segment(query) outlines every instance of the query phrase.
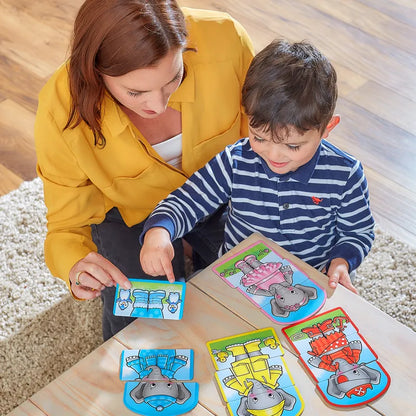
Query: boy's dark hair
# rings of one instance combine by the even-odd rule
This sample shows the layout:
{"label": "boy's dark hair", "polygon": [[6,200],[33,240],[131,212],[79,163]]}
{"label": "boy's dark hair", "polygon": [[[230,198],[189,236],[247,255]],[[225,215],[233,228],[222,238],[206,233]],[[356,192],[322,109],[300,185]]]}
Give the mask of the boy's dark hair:
{"label": "boy's dark hair", "polygon": [[266,47],[255,56],[249,68],[242,91],[242,101],[245,111],[249,118],[251,127],[256,129],[260,128],[271,133],[273,139],[279,141],[285,139],[292,125],[301,134],[312,129],[316,129],[322,134],[334,113],[337,97],[337,78],[335,70],[327,58],[318,51],[313,45],[304,41],[291,44],[285,40],[275,40]]}

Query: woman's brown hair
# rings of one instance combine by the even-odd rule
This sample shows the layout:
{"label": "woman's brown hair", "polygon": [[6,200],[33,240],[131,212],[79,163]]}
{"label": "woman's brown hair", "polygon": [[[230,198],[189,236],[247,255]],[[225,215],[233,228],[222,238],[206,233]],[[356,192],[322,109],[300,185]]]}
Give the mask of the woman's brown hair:
{"label": "woman's brown hair", "polygon": [[183,14],[175,0],[86,0],[80,9],[75,21],[71,52],[69,63],[69,79],[71,99],[71,107],[67,123],[64,129],[77,127],[83,120],[93,131],[96,146],[105,146],[105,138],[101,130],[101,105],[106,89],[101,74],[117,77],[137,69],[154,65],[172,49],[185,48],[187,33]]}

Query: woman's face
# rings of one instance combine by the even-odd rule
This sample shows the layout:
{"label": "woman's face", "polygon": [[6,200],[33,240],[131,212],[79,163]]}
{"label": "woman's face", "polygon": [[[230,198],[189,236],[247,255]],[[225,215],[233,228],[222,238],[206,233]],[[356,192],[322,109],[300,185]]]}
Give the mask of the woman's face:
{"label": "woman's face", "polygon": [[140,116],[148,119],[155,118],[161,114],[166,110],[168,101],[171,95],[179,86],[183,77],[183,70],[182,49],[177,49],[170,52],[153,66],[135,70],[121,76],[115,77],[103,75],[103,80],[106,87],[113,97],[123,106]]}

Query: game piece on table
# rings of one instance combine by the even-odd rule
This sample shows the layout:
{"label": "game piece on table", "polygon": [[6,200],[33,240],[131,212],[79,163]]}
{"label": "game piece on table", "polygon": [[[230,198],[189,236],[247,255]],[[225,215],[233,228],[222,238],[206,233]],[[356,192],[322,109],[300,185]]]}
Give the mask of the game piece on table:
{"label": "game piece on table", "polygon": [[199,389],[198,383],[186,381],[193,378],[194,355],[192,349],[144,349],[140,350],[124,350],[121,355],[120,380],[126,381],[123,400],[127,408],[141,415],[152,416],[178,416],[188,412],[197,405]]}
{"label": "game piece on table", "polygon": [[303,411],[304,405],[303,400],[290,374],[283,356],[284,352],[275,332],[271,327],[259,330],[208,342],[207,346],[216,370],[215,376],[223,398],[231,416],[244,415],[267,416],[271,415],[276,416],[293,416],[300,415]]}
{"label": "game piece on table", "polygon": [[279,324],[288,324],[300,321],[316,313],[324,305],[326,298],[326,292],[322,287],[313,281],[293,264],[289,260],[281,258],[275,251],[262,241],[257,241],[252,245],[214,267],[213,271],[231,286],[243,294],[271,319]]}
{"label": "game piece on table", "polygon": [[113,310],[113,314],[119,316],[125,316],[145,318],[166,319],[178,320],[182,318],[185,299],[186,284],[183,282],[170,283],[165,281],[138,279],[129,279],[132,285],[132,289],[123,289],[117,283]]}
{"label": "game piece on table", "polygon": [[386,392],[390,384],[390,377],[378,361],[377,355],[361,335],[358,329],[342,308],[336,308],[299,323],[285,327],[281,330],[298,355],[302,363],[315,381],[318,390],[326,402],[333,406],[346,407],[361,406],[376,399]]}

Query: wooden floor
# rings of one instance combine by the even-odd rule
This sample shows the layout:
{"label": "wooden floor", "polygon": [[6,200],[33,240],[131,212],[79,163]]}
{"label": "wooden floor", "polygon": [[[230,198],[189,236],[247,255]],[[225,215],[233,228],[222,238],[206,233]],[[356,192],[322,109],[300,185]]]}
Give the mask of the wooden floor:
{"label": "wooden floor", "polygon": [[[180,4],[186,6],[227,11],[244,25],[251,36],[257,51],[274,38],[284,37],[292,41],[306,39],[316,44],[332,61],[338,72],[340,96],[337,111],[342,117],[341,123],[329,137],[332,142],[358,157],[364,164],[370,187],[372,208],[377,222],[381,227],[416,247],[416,2],[412,0],[286,0],[180,0]],[[66,58],[73,19],[83,0],[0,0],[0,196],[16,188],[22,181],[34,179],[36,158],[33,142],[33,128],[39,90],[54,70]]]}

